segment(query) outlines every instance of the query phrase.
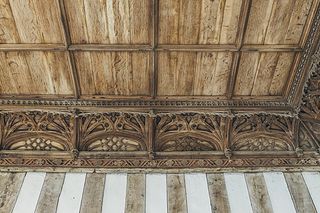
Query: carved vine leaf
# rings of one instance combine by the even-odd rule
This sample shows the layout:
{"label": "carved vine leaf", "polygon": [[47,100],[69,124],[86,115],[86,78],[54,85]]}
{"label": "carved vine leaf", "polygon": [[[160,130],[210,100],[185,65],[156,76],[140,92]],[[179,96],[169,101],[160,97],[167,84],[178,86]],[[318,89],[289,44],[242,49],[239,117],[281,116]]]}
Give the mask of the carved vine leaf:
{"label": "carved vine leaf", "polygon": [[304,150],[309,151],[313,151],[318,149],[320,144],[320,124],[316,125],[310,122],[303,121],[300,125],[299,134],[298,132],[299,146]]}
{"label": "carved vine leaf", "polygon": [[68,151],[73,149],[71,137],[73,125],[71,115],[32,111],[30,112],[21,112],[13,113],[9,112],[1,115],[2,124],[3,124],[1,136],[2,140],[2,148],[8,150],[30,150],[53,151]]}
{"label": "carved vine leaf", "polygon": [[115,113],[87,114],[80,115],[80,131],[81,133],[80,150],[89,151],[146,151],[147,133],[146,116],[141,114],[119,113],[113,112]]}
{"label": "carved vine leaf", "polygon": [[315,58],[313,66],[311,72],[312,70],[311,76],[305,88],[305,95],[303,98],[303,102],[301,108],[300,115],[301,123],[299,131],[299,143],[302,149],[307,150],[316,150],[320,151],[320,92],[320,58],[318,53]]}
{"label": "carved vine leaf", "polygon": [[156,147],[157,151],[221,151],[223,148],[223,143],[225,136],[225,122],[224,118],[218,116],[212,115],[208,115],[193,113],[185,113],[181,114],[175,114],[171,115],[157,116],[155,120],[156,132]]}
{"label": "carved vine leaf", "polygon": [[237,117],[233,119],[232,138],[232,142],[231,149],[235,151],[290,151],[294,150],[293,126],[294,126],[292,118],[270,115],[259,114],[261,115],[245,116]]}

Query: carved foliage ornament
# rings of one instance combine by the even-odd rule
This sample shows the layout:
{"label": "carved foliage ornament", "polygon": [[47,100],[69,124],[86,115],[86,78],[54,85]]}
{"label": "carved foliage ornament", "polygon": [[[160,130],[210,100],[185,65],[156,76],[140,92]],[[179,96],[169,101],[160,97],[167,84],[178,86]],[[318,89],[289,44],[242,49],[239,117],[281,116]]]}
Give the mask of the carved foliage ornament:
{"label": "carved foliage ornament", "polygon": [[172,151],[223,151],[223,143],[225,136],[225,118],[213,115],[208,115],[193,113],[183,113],[181,114],[176,114],[160,116],[157,116],[155,120],[156,151],[165,151],[163,152]]}
{"label": "carved foliage ornament", "polygon": [[294,118],[276,116],[266,115],[255,115],[253,116],[243,116],[237,117],[233,120],[232,133],[231,137],[232,142],[231,149],[235,151],[291,151],[295,150],[293,129],[294,123]]}
{"label": "carved foliage ornament", "polygon": [[85,151],[145,151],[147,148],[147,127],[146,122],[147,120],[146,115],[141,114],[121,113],[113,112],[115,113],[88,114],[84,114],[80,115],[80,150]]}
{"label": "carved foliage ornament", "polygon": [[71,115],[60,114],[56,113],[42,112],[33,111],[31,112],[18,112],[12,113],[10,112],[1,114],[1,143],[2,149],[9,150],[30,150],[53,151],[68,151],[74,149],[74,145],[72,143],[72,133],[73,123]]}
{"label": "carved foliage ornament", "polygon": [[312,68],[312,72],[310,78],[307,83],[307,88],[306,86],[304,91],[305,95],[303,98],[303,102],[301,108],[299,116],[301,121],[299,135],[299,142],[302,148],[306,150],[312,150],[317,149],[320,151],[320,96],[320,55],[318,51],[314,58],[315,59]]}

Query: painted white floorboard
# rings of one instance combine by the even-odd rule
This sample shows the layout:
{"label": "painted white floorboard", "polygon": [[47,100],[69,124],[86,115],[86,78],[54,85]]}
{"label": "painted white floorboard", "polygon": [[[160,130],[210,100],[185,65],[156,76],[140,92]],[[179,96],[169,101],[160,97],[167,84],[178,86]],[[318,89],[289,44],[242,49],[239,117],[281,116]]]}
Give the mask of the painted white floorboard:
{"label": "painted white floorboard", "polygon": [[195,173],[193,174],[185,174],[186,195],[187,199],[187,203],[188,213],[211,213],[211,208],[209,194],[206,175],[207,174]]}
{"label": "painted white floorboard", "polygon": [[283,173],[279,172],[272,172],[268,173],[263,173],[269,195],[271,202],[272,207],[274,212],[277,213],[284,213],[282,212],[291,213],[296,213],[295,209],[289,190],[284,176]]}
{"label": "painted white floorboard", "polygon": [[146,177],[146,213],[167,213],[167,190],[166,175],[164,174],[147,174]]}
{"label": "painted white floorboard", "polygon": [[124,213],[125,209],[126,192],[127,182],[127,174],[106,174],[104,193],[102,208],[102,212],[105,213]]}
{"label": "painted white floorboard", "polygon": [[35,173],[31,172],[33,173],[27,173],[25,177],[18,196],[15,206],[13,210],[13,213],[34,213],[40,193],[41,193],[42,185],[43,185],[46,173]]}
{"label": "painted white floorboard", "polygon": [[224,173],[226,187],[229,200],[229,204],[230,206],[231,212],[238,213],[250,213],[254,212],[252,210],[251,203],[247,187],[245,178],[243,173],[226,173],[225,175]]}
{"label": "painted white floorboard", "polygon": [[59,198],[57,210],[57,213],[79,213],[80,209],[83,190],[85,181],[86,175],[85,173],[66,173],[64,182],[61,193]]}
{"label": "painted white floorboard", "polygon": [[302,174],[308,189],[312,199],[317,212],[320,212],[320,173],[318,172],[303,172]]}

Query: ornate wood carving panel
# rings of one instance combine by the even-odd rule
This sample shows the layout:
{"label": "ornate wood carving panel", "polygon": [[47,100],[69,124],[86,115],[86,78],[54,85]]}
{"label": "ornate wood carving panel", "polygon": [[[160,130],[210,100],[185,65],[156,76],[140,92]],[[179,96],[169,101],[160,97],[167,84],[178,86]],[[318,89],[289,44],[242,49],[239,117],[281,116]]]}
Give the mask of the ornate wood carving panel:
{"label": "ornate wood carving panel", "polygon": [[29,0],[19,4],[14,1],[0,0],[0,13],[4,16],[0,21],[0,74],[0,166],[6,167],[123,168],[235,168],[320,166],[320,49],[319,45],[320,25],[320,0],[275,1],[271,0],[103,0],[99,1],[83,0],[53,0],[47,5],[35,0]]}
{"label": "ornate wood carving panel", "polygon": [[6,112],[1,114],[1,148],[5,150],[46,151],[69,151],[76,148],[72,140],[73,128],[73,122],[74,118],[72,115],[48,112],[31,111],[29,112],[19,112],[15,113],[11,112]]}
{"label": "ornate wood carving panel", "polygon": [[102,151],[106,152],[129,151],[147,151],[147,145],[148,135],[147,119],[145,115],[139,114],[135,114],[114,112],[112,113],[90,114],[80,114],[79,118],[80,120],[80,137],[79,150],[84,151]]}

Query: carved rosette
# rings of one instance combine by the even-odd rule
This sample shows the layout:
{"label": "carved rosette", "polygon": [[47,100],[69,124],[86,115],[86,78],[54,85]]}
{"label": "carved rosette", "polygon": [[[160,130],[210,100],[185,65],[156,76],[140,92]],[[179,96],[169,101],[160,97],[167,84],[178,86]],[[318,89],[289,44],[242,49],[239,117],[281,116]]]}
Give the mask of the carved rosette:
{"label": "carved rosette", "polygon": [[259,114],[261,115],[246,116],[242,116],[234,118],[232,126],[231,135],[231,151],[247,151],[251,152],[260,151],[268,152],[281,151],[295,151],[294,136],[294,118],[275,116],[271,115],[267,115]]}
{"label": "carved rosette", "polygon": [[155,120],[155,144],[157,152],[189,151],[223,151],[223,144],[225,137],[225,118],[218,116],[214,115],[210,115],[191,113],[184,113],[182,114],[175,114],[169,115],[157,116]]}
{"label": "carved rosette", "polygon": [[79,146],[81,151],[102,151],[106,152],[129,151],[147,151],[147,128],[148,128],[146,124],[147,120],[146,116],[142,114],[135,114],[125,113],[112,112],[112,113],[80,114],[80,139]]}
{"label": "carved rosette", "polygon": [[72,142],[73,116],[67,114],[63,114],[48,112],[29,111],[31,112],[9,112],[1,114],[1,146],[3,150],[14,150],[37,151],[69,151],[75,148]]}

